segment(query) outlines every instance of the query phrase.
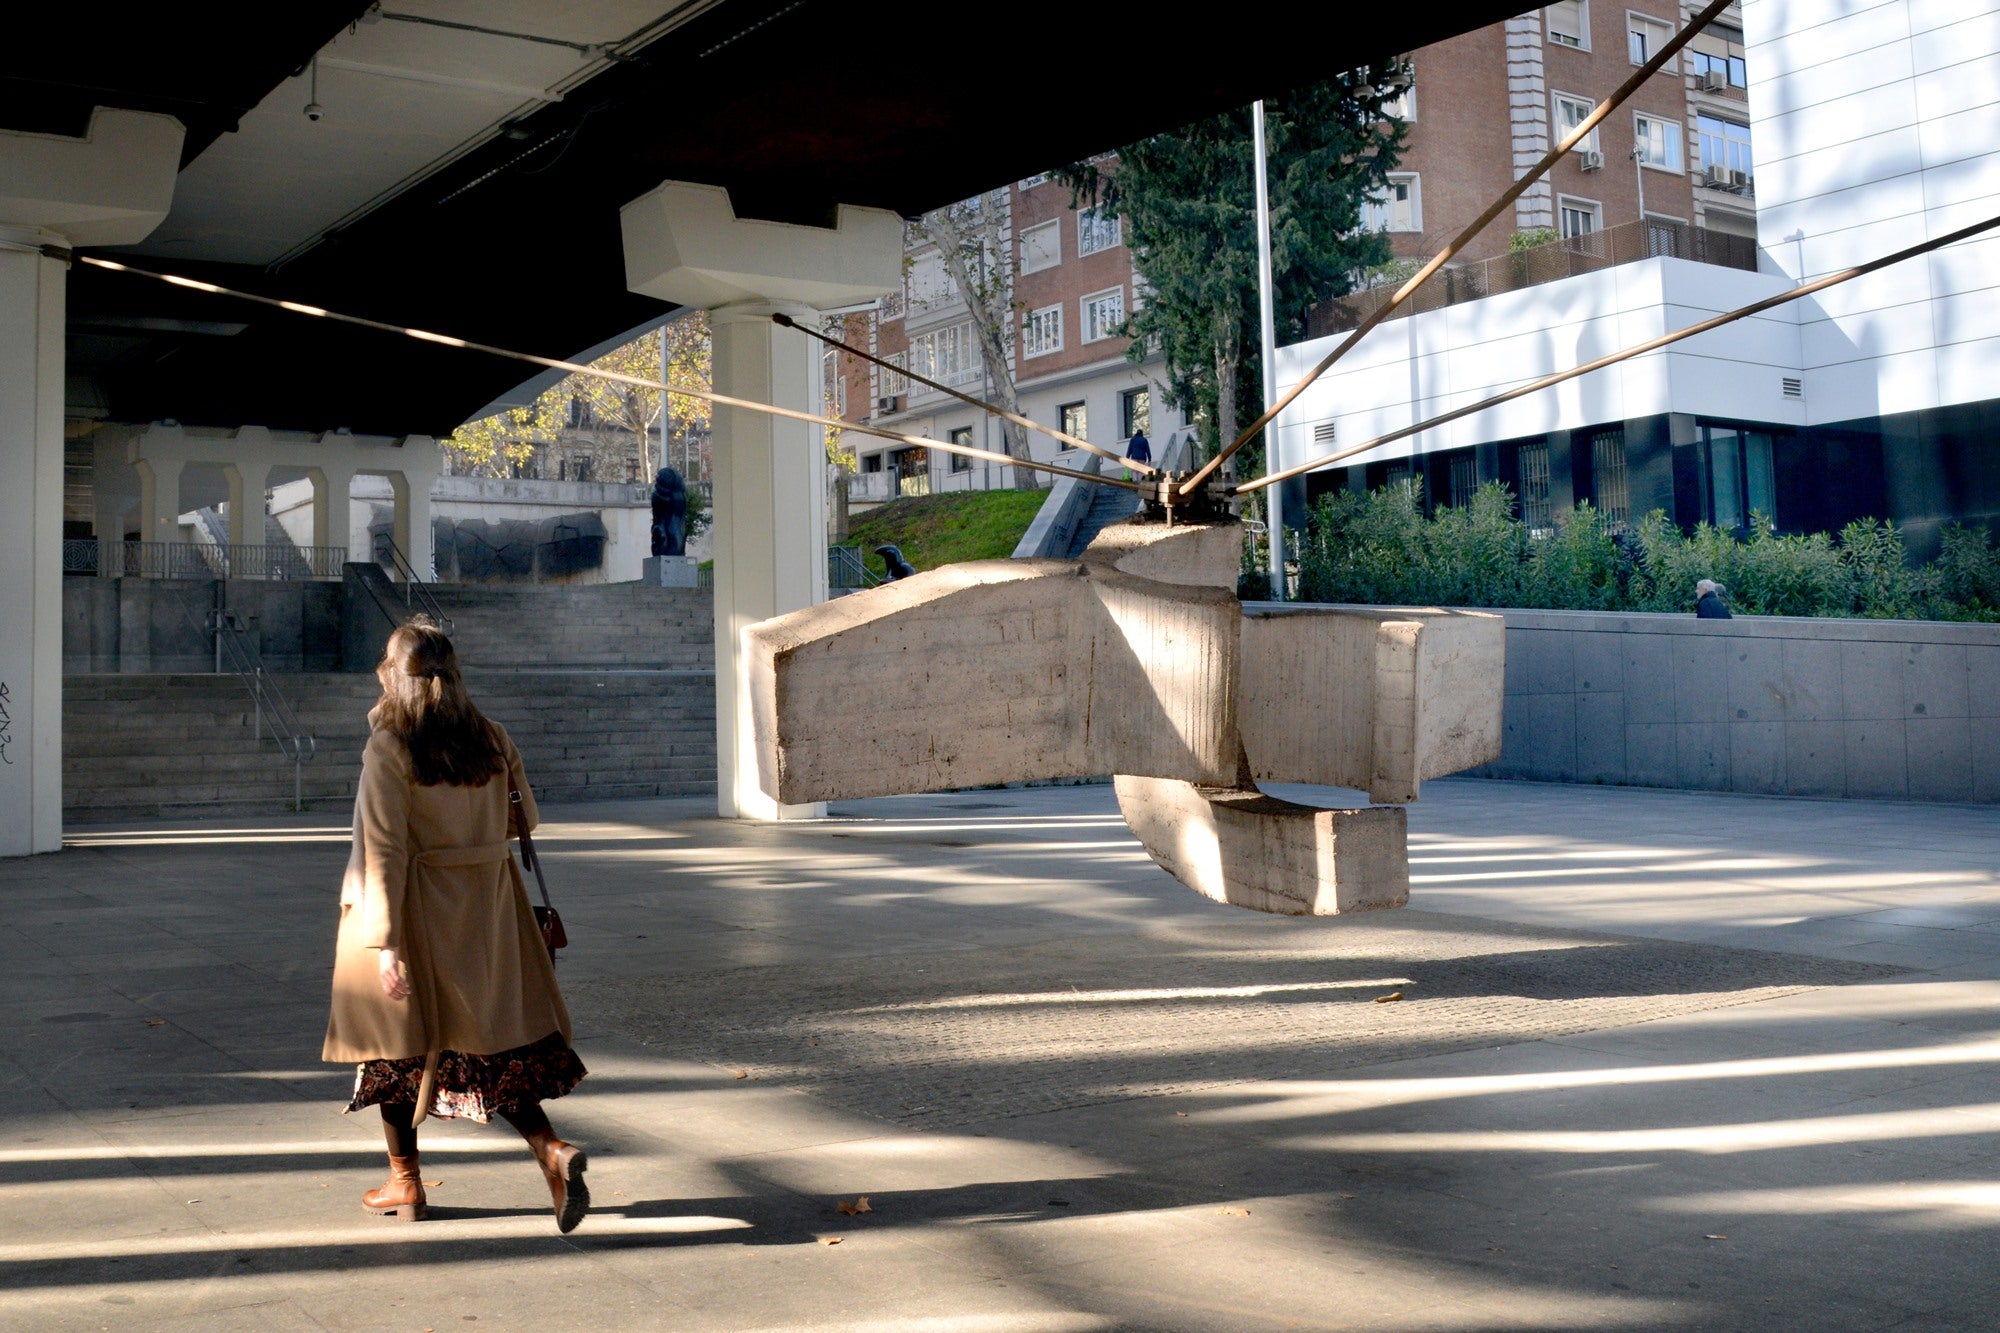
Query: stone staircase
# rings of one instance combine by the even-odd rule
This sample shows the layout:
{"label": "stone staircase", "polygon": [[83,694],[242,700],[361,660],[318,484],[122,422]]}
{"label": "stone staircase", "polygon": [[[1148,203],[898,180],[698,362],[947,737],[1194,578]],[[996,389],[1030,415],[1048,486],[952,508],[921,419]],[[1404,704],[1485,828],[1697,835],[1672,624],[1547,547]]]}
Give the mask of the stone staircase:
{"label": "stone staircase", "polygon": [[641,584],[507,586],[434,584],[428,586],[445,614],[452,619],[451,635],[462,665],[467,671],[566,668],[665,670],[713,670],[712,593],[706,590],[651,587]]}
{"label": "stone staircase", "polygon": [[[716,779],[711,595],[628,584],[573,587],[437,587],[475,703],[515,738],[538,799],[552,802],[692,795],[713,792]],[[294,771],[267,732],[259,743],[250,695],[233,674],[69,674],[64,683],[64,806],[69,822],[162,816],[276,813],[291,803]],[[302,770],[306,806],[346,819],[367,734],[366,713],[380,693],[371,673],[277,673],[273,678],[318,744],[317,757]]]}
{"label": "stone staircase", "polygon": [[1093,487],[1096,493],[1087,514],[1079,525],[1068,554],[1070,558],[1078,558],[1104,528],[1133,516],[1139,510],[1140,502],[1133,492],[1122,488],[1099,484]]}

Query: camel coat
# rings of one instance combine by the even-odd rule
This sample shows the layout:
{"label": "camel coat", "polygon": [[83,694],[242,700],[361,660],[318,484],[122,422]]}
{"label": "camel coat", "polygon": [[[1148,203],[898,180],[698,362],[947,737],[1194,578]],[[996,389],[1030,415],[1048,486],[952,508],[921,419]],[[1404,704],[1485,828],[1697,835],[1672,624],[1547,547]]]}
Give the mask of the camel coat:
{"label": "camel coat", "polygon": [[[386,731],[374,730],[366,746],[355,808],[352,852],[341,892],[330,1017],[322,1059],[338,1063],[432,1055],[444,1050],[487,1055],[529,1044],[557,1031],[570,1040],[571,1024],[509,845],[509,778],[522,795],[521,815],[531,831],[539,819],[516,746],[497,725],[508,769],[479,787],[415,784],[405,745]],[[411,977],[411,996],[399,1002],[383,995],[378,978],[378,949],[396,947]]]}

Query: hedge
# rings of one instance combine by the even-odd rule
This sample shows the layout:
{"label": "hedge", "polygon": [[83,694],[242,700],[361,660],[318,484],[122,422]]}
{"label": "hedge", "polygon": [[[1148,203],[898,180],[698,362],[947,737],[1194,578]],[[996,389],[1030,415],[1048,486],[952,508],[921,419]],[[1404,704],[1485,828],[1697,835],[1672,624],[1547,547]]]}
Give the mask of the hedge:
{"label": "hedge", "polygon": [[1614,533],[1601,513],[1585,503],[1557,517],[1553,530],[1534,533],[1517,517],[1515,499],[1506,485],[1488,482],[1465,507],[1443,507],[1427,519],[1415,484],[1324,496],[1311,512],[1307,529],[1295,538],[1301,601],[1676,612],[1692,611],[1695,582],[1706,577],[1726,585],[1730,607],[1740,614],[2000,621],[2000,559],[1986,530],[1947,525],[1937,559],[1919,567],[1910,564],[1894,524],[1862,518],[1831,534],[1778,535],[1767,517],[1758,514],[1746,540],[1703,523],[1689,536],[1657,510],[1626,531]]}

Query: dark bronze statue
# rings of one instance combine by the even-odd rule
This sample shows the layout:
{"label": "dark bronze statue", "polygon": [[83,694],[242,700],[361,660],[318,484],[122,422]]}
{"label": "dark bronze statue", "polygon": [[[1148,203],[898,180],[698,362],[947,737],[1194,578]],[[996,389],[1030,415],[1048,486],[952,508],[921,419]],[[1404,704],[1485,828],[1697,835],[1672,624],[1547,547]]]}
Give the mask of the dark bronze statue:
{"label": "dark bronze statue", "polygon": [[685,531],[687,507],[686,489],[681,475],[672,467],[661,467],[657,473],[651,497],[652,527],[652,555],[657,556],[683,556],[685,552]]}
{"label": "dark bronze statue", "polygon": [[887,581],[897,581],[911,576],[919,572],[905,558],[896,544],[883,544],[874,548],[875,553],[883,558],[887,572]]}

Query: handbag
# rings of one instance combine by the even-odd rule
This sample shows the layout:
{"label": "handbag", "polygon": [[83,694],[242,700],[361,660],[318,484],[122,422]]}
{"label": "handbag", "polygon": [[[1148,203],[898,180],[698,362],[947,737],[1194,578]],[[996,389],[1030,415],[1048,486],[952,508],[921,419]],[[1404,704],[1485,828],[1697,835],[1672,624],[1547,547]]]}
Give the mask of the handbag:
{"label": "handbag", "polygon": [[561,915],[552,905],[539,856],[536,852],[527,828],[520,816],[521,792],[510,782],[510,814],[521,848],[522,861],[535,875],[542,903],[532,907],[540,933],[552,963],[556,960],[557,951],[569,944]]}

